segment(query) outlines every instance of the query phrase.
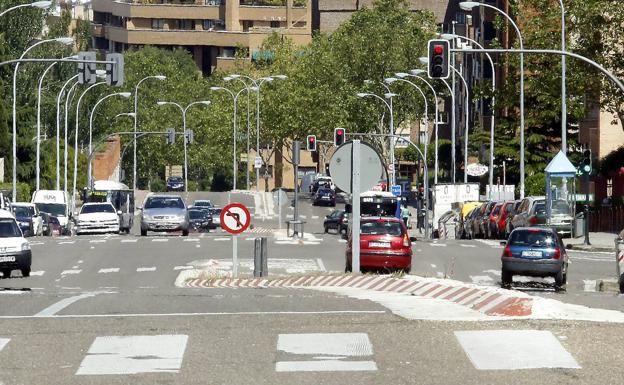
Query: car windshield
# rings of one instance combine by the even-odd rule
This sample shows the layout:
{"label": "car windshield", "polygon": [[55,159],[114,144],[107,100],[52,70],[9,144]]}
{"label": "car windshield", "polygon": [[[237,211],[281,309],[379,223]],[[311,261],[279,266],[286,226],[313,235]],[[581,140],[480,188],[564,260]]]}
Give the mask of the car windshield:
{"label": "car windshield", "polygon": [[403,228],[399,222],[379,221],[370,221],[368,222],[363,222],[361,225],[361,233],[368,235],[386,235],[399,236],[403,235]]}
{"label": "car windshield", "polygon": [[497,206],[493,209],[492,214],[493,215],[498,215],[500,213],[501,207],[502,206]]}
{"label": "car windshield", "polygon": [[164,208],[173,208],[184,209],[184,204],[181,198],[177,197],[155,197],[148,199],[145,205],[145,209]]}
{"label": "car windshield", "polygon": [[545,215],[546,213],[546,206],[545,202],[539,202],[535,204],[534,209],[534,213],[537,215]]}
{"label": "car windshield", "polygon": [[0,219],[0,238],[21,237],[22,235],[14,219],[6,218],[4,219]]}
{"label": "car windshield", "polygon": [[168,182],[173,183],[180,183],[182,182],[182,178],[180,177],[170,177],[168,180]]}
{"label": "car windshield", "polygon": [[31,217],[34,215],[34,211],[33,207],[23,206],[14,206],[14,213],[16,217]]}
{"label": "car windshield", "polygon": [[555,214],[560,214],[569,215],[570,213],[570,208],[568,204],[564,201],[556,201],[552,202],[552,213]]}
{"label": "car windshield", "polygon": [[202,219],[206,217],[206,213],[204,211],[198,210],[189,210],[189,218],[192,219]]}
{"label": "car windshield", "polygon": [[213,205],[211,201],[207,200],[204,200],[200,201],[195,201],[193,205],[199,207],[213,207]]}
{"label": "car windshield", "polygon": [[520,246],[543,247],[551,247],[555,245],[555,239],[552,233],[547,231],[535,230],[515,230],[511,235],[508,243],[512,246]]}
{"label": "car windshield", "polygon": [[329,189],[319,189],[318,192],[319,194],[324,195],[331,195],[333,191]]}
{"label": "car windshield", "polygon": [[66,206],[63,204],[41,203],[36,203],[36,205],[39,211],[48,213],[54,216],[65,216]]}
{"label": "car windshield", "polygon": [[80,214],[101,213],[115,213],[115,210],[113,206],[109,204],[94,204],[92,205],[84,205],[81,210]]}

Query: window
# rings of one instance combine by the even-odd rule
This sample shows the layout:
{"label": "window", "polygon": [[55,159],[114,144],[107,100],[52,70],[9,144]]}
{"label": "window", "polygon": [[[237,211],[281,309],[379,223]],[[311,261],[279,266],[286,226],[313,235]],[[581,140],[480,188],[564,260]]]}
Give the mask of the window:
{"label": "window", "polygon": [[152,19],[152,29],[163,29],[164,25],[164,20],[162,19]]}
{"label": "window", "polygon": [[208,20],[203,20],[203,30],[207,31],[220,30],[224,30],[225,28],[225,24],[223,20],[215,19],[206,19]]}
{"label": "window", "polygon": [[254,24],[254,21],[250,20],[243,20],[243,31],[248,33],[249,29],[253,28]]}
{"label": "window", "polygon": [[486,41],[490,41],[496,37],[496,31],[494,27],[494,25],[491,21],[488,21],[484,22],[484,40]]}
{"label": "window", "polygon": [[99,213],[115,213],[115,211],[114,207],[110,204],[94,204],[92,205],[84,205],[81,210],[80,214]]}
{"label": "window", "polygon": [[184,30],[194,30],[195,28],[195,20],[192,20],[184,19],[179,21],[179,29]]}
{"label": "window", "polygon": [[280,21],[271,21],[270,23],[270,27],[273,28],[280,28],[281,24]]}
{"label": "window", "polygon": [[224,47],[222,50],[221,58],[222,57],[227,57],[231,58],[235,57],[236,49],[237,48],[231,47]]}

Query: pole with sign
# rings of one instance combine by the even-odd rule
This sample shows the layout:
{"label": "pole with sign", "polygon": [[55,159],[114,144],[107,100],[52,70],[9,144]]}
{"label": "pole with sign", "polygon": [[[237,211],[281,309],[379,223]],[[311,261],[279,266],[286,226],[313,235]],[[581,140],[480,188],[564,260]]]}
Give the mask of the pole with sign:
{"label": "pole with sign", "polygon": [[225,206],[222,210],[220,216],[221,228],[233,235],[233,262],[232,275],[235,279],[238,275],[238,266],[237,243],[238,235],[247,229],[251,222],[251,216],[247,207],[239,203],[232,203]]}
{"label": "pole with sign", "polygon": [[360,140],[353,140],[351,149],[352,167],[351,183],[352,197],[352,248],[352,271],[359,273],[360,271],[360,203],[360,163],[361,155],[360,151],[361,145]]}

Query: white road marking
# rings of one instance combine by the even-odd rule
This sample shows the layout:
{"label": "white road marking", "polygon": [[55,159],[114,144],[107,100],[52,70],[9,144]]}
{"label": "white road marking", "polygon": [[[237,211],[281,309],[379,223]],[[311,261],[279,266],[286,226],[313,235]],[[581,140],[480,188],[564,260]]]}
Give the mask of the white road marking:
{"label": "white road marking", "polygon": [[470,244],[466,244],[460,243],[459,245],[462,247],[471,248],[475,248],[476,246],[477,245]]}
{"label": "white road marking", "polygon": [[120,269],[118,268],[103,268],[99,270],[98,273],[114,273],[119,272]]}
{"label": "white road marking", "polygon": [[431,264],[429,265],[433,268],[434,268],[438,267],[434,264]]}
{"label": "white road marking", "polygon": [[311,215],[311,219],[317,219],[320,217],[316,215],[313,215],[312,217]]}
{"label": "white road marking", "polygon": [[198,244],[195,245],[196,248],[200,248],[201,246]]}
{"label": "white road marking", "polygon": [[165,238],[156,238],[152,239],[152,242],[168,242],[169,240]]}
{"label": "white road marking", "polygon": [[95,246],[91,246],[90,249],[95,249]]}
{"label": "white road marking", "polygon": [[5,338],[0,338],[0,353],[6,345],[7,345],[10,340],[11,339]]}
{"label": "white road marking", "polygon": [[355,357],[369,357],[373,355],[372,346],[366,333],[311,333],[309,334],[282,334],[278,335],[277,350],[293,355],[303,355],[308,356],[312,355],[322,356],[322,360],[311,361],[289,360],[276,362],[275,370],[279,372],[338,371],[377,371],[376,363],[371,360],[364,361],[358,360],[348,360],[344,358]]}
{"label": "white road marking", "polygon": [[495,282],[493,278],[487,275],[483,275],[485,276],[470,276],[471,282],[477,285],[481,285],[490,286],[494,284]]}
{"label": "white road marking", "polygon": [[139,240],[137,239],[123,239],[119,242],[124,243],[135,243]]}
{"label": "white road marking", "polygon": [[77,269],[80,267],[77,265],[73,266],[72,265],[72,269]]}
{"label": "white road marking", "polygon": [[58,242],[59,246],[61,244],[73,244],[76,242],[74,241],[60,241]]}
{"label": "white road marking", "polygon": [[228,241],[232,238],[228,237],[221,237],[217,238],[213,238],[214,241]]}
{"label": "white road marking", "polygon": [[28,243],[32,246],[41,245],[45,244],[44,242],[38,241],[31,241]]}
{"label": "white road marking", "polygon": [[45,271],[31,271],[30,275],[33,276],[43,276],[45,273]]}
{"label": "white road marking", "polygon": [[182,241],[187,242],[199,242],[199,239],[197,238],[186,238]]}
{"label": "white road marking", "polygon": [[69,306],[74,303],[82,299],[93,297],[104,292],[87,292],[82,294],[66,298],[59,301],[44,309],[38,313],[33,316],[36,317],[50,317],[55,316],[55,314]]}
{"label": "white road marking", "polygon": [[431,243],[431,246],[438,247],[447,247],[447,244],[437,243]]}
{"label": "white road marking", "polygon": [[78,263],[79,264],[83,263],[83,260],[78,260],[77,264]]}
{"label": "white road marking", "polygon": [[188,335],[152,335],[150,336],[113,336],[97,337],[90,348],[75,375],[109,375],[147,373],[179,373],[188,338]]}
{"label": "white road marking", "polygon": [[61,275],[73,275],[78,274],[83,270],[77,269],[74,269],[70,270],[65,270],[61,272]]}
{"label": "white road marking", "polygon": [[324,272],[327,271],[323,262],[321,258],[317,258],[316,260],[319,268],[319,270]]}
{"label": "white road marking", "polygon": [[140,267],[135,270],[138,272],[143,272],[156,271],[156,267]]}
{"label": "white road marking", "polygon": [[595,292],[597,287],[597,281],[595,280],[583,280],[584,286],[584,291],[587,292]]}
{"label": "white road marking", "polygon": [[106,239],[97,239],[93,240],[90,240],[89,243],[105,243],[106,241]]}
{"label": "white road marking", "polygon": [[193,266],[183,265],[185,266],[176,266],[172,269],[175,271],[180,270],[186,270],[193,269]]}
{"label": "white road marking", "polygon": [[530,330],[489,330],[485,331],[455,331],[455,335],[470,360],[477,370],[512,370],[546,368],[563,368],[580,369],[581,367],[550,331]]}

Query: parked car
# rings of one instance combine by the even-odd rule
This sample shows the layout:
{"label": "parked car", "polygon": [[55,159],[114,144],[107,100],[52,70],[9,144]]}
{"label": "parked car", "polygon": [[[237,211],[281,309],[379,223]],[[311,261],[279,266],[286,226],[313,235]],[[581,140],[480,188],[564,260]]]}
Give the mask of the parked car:
{"label": "parked car", "polygon": [[11,204],[12,210],[16,220],[24,236],[34,236],[41,235],[43,230],[43,223],[39,212],[36,206],[32,203],[17,202]]}
{"label": "parked car", "polygon": [[502,285],[508,287],[512,284],[514,275],[521,275],[539,277],[555,277],[555,290],[561,290],[567,282],[568,262],[568,256],[561,238],[554,229],[546,228],[527,227],[513,230],[507,242],[501,242],[505,247],[501,258],[502,264]]}
{"label": "parked car", "polygon": [[79,235],[89,233],[113,233],[118,234],[120,231],[120,225],[119,214],[111,203],[107,202],[103,202],[101,203],[87,203],[83,204],[79,213],[76,219],[76,234]]}
{"label": "parked car", "polygon": [[[411,241],[404,223],[399,219],[395,217],[388,217],[366,218],[362,217],[360,224],[360,266],[362,270],[372,269],[377,270],[401,270],[408,273],[411,269],[412,253]],[[352,231],[350,233],[347,240],[345,271],[349,273],[352,269]]]}
{"label": "parked car", "polygon": [[456,228],[456,238],[463,239],[467,238],[467,233],[466,227],[469,217],[470,213],[477,207],[482,204],[479,202],[465,202],[461,207],[459,214],[459,220],[458,225]]}
{"label": "parked car", "polygon": [[515,203],[514,201],[506,201],[502,203],[502,205],[496,222],[497,234],[499,239],[508,239],[507,227],[507,223],[508,219],[513,212],[513,210]]}
{"label": "parked car", "polygon": [[342,234],[347,231],[347,224],[346,219],[345,210],[335,210],[325,217],[324,224],[324,232],[328,233],[330,229],[334,229],[337,233]]}
{"label": "parked car", "polygon": [[42,212],[41,214],[43,225],[43,234],[41,234],[45,236],[62,235],[62,228],[57,218],[48,213]]}
{"label": "parked car", "polygon": [[[536,213],[535,206],[538,203],[545,203],[545,196],[531,196],[523,198],[519,205],[515,215],[512,220],[511,226],[513,230],[520,227],[529,227],[538,224],[539,220],[539,214]],[[544,208],[546,206],[541,206]]]}
{"label": "parked car", "polygon": [[214,208],[214,205],[211,200],[195,200],[192,206],[194,208],[210,208],[208,209]]}
{"label": "parked car", "polygon": [[488,217],[487,224],[486,235],[488,239],[498,239],[499,237],[498,221],[500,216],[503,203],[500,202],[495,204],[490,213]]}
{"label": "parked car", "polygon": [[522,200],[517,200],[515,201],[514,202],[513,208],[512,210],[508,215],[506,223],[506,237],[507,239],[509,235],[513,229],[513,219],[518,212],[519,207],[522,202]]}
{"label": "parked car", "polygon": [[30,277],[32,256],[29,242],[24,238],[16,220],[11,212],[0,209],[0,271],[5,279],[10,277],[13,270],[20,270],[23,277]]}
{"label": "parked car", "polygon": [[189,232],[189,218],[186,206],[182,198],[176,195],[149,195],[146,199],[142,208],[140,216],[141,236],[146,236],[148,231],[165,232],[169,232],[182,231],[182,236],[188,236]]}
{"label": "parked car", "polygon": [[212,223],[212,216],[209,210],[193,208],[190,208],[188,211],[190,228],[196,231],[201,232],[205,231],[208,232],[211,227]]}
{"label": "parked car", "polygon": [[470,211],[466,218],[463,226],[464,230],[465,238],[470,239],[475,239],[475,230],[477,227],[477,219],[479,215],[482,205],[476,207]]}
{"label": "parked car", "polygon": [[477,233],[479,237],[485,239],[489,238],[489,231],[490,215],[497,203],[496,201],[488,201],[484,207],[483,211],[481,212],[478,220],[478,224],[479,228]]}
{"label": "parked car", "polygon": [[171,176],[167,178],[166,185],[166,190],[169,191],[184,191],[184,180],[182,177],[178,176]]}
{"label": "parked car", "polygon": [[471,223],[472,230],[471,233],[473,239],[476,238],[483,237],[483,234],[481,224],[484,215],[488,205],[488,202],[484,202],[478,209],[477,213],[473,214],[476,215],[472,218]]}
{"label": "parked car", "polygon": [[326,188],[320,188],[314,195],[312,203],[314,206],[319,205],[328,205],[334,207],[336,204],[336,195],[333,189]]}

